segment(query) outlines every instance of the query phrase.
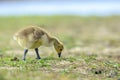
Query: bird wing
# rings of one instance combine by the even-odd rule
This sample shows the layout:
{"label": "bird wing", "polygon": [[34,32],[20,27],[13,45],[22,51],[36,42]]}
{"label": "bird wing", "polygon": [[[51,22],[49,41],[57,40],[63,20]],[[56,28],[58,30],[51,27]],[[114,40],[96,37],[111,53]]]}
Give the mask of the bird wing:
{"label": "bird wing", "polygon": [[33,33],[34,37],[34,39],[38,40],[39,39],[44,35],[44,32],[43,31],[39,29],[35,29]]}

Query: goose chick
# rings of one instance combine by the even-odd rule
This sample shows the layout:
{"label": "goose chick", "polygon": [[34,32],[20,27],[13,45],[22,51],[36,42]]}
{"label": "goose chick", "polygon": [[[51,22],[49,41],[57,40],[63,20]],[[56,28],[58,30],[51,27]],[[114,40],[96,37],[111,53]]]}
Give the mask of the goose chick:
{"label": "goose chick", "polygon": [[50,46],[54,45],[54,47],[58,54],[58,57],[61,57],[61,53],[63,49],[63,45],[62,42],[61,42],[56,38],[47,33],[45,30],[39,27],[35,26],[29,26],[31,27],[27,27],[20,30],[13,36],[14,40],[16,40],[20,46],[24,48],[24,53],[23,60],[27,59],[26,58],[26,55],[28,51],[28,49],[35,49],[36,55],[37,55],[37,59],[40,59],[41,58],[39,54],[38,49],[40,46]]}

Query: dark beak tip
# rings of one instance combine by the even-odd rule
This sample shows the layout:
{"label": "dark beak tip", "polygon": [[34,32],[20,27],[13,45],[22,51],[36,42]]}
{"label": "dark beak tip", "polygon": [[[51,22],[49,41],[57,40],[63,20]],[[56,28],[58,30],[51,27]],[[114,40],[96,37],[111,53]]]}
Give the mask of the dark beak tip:
{"label": "dark beak tip", "polygon": [[61,53],[58,53],[58,57],[60,58],[61,57]]}

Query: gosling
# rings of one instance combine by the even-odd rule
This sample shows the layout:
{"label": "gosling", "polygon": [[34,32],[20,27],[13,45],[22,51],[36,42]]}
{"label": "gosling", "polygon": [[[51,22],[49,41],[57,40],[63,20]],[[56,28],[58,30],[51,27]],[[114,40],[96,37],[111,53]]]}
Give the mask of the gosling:
{"label": "gosling", "polygon": [[26,55],[29,49],[34,49],[36,53],[37,57],[36,59],[41,59],[40,55],[39,54],[38,48],[41,46],[52,46],[53,45],[55,49],[58,54],[59,59],[61,56],[61,52],[62,52],[64,47],[63,46],[62,42],[61,42],[56,38],[53,36],[52,36],[44,30],[44,29],[37,26],[30,26],[25,28],[24,28],[20,30],[16,33],[15,34],[13,37],[15,41],[16,40],[21,47],[24,48],[24,55],[22,59],[25,60],[26,60]]}

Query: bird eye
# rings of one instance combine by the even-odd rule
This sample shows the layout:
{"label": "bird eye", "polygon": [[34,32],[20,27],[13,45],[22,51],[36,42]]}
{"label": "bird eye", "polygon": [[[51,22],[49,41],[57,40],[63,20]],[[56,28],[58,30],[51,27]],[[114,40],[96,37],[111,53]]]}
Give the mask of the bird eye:
{"label": "bird eye", "polygon": [[61,52],[62,51],[62,47],[60,46],[58,46],[58,48]]}
{"label": "bird eye", "polygon": [[62,49],[59,50],[62,51]]}

